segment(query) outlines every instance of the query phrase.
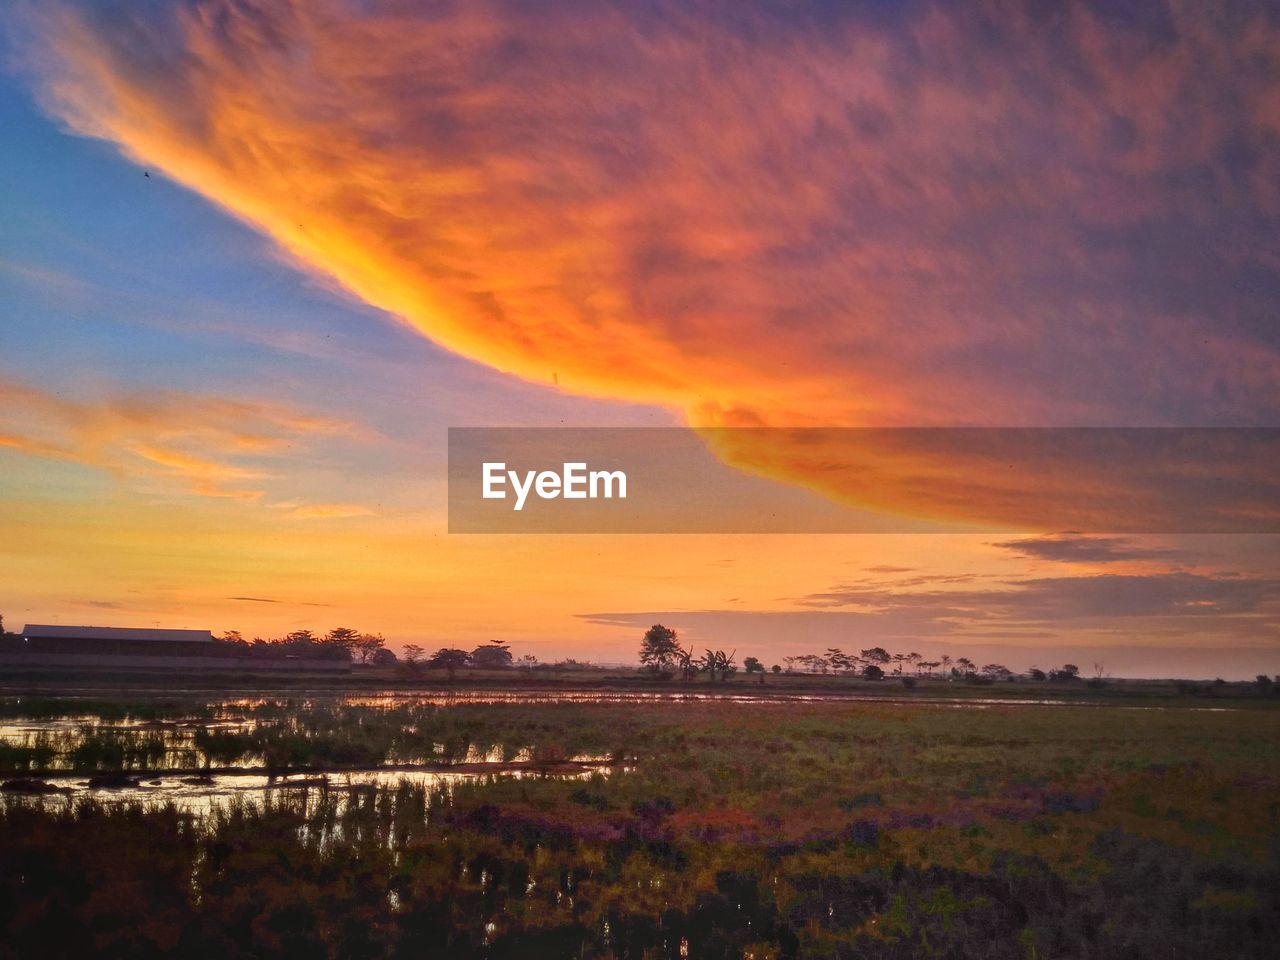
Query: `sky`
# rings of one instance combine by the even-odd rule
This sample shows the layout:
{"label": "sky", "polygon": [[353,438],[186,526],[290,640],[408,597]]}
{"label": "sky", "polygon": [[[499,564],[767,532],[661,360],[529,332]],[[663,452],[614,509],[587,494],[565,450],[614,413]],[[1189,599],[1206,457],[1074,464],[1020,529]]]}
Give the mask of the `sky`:
{"label": "sky", "polygon": [[[1071,534],[1019,514],[998,533],[819,535],[460,535],[446,532],[446,433],[450,426],[1278,426],[1280,389],[1280,16],[1266,4],[1120,3],[525,3],[230,2],[110,4],[56,1],[5,5],[0,103],[0,609],[11,629],[27,621],[236,629],[252,637],[343,624],[384,633],[395,646],[510,641],[518,654],[626,662],[650,622],[767,661],[833,646],[969,655],[1014,666],[1096,662],[1115,675],[1251,676],[1280,671],[1280,563],[1274,534]],[[907,514],[920,509],[889,469],[871,485],[775,434],[766,449],[715,449],[728,468],[752,472],[806,496]],[[981,498],[959,491],[960,519],[992,520]],[[1058,490],[1073,474],[1060,468],[1042,484]],[[1147,495],[1130,485],[1122,509]]]}

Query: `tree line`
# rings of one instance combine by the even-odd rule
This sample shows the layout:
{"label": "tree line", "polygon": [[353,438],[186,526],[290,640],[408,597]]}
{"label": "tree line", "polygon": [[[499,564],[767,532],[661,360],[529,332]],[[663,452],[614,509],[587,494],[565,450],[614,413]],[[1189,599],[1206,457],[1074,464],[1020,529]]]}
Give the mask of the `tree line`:
{"label": "tree line", "polygon": [[336,627],[323,634],[318,634],[309,629],[299,629],[280,637],[272,638],[255,637],[247,641],[238,630],[230,630],[215,638],[217,642],[240,646],[248,656],[297,657],[305,659],[345,659],[368,665],[389,665],[397,662],[396,654],[386,647],[386,639],[380,634],[362,632],[349,627]]}
{"label": "tree line", "polygon": [[[428,655],[424,647],[418,644],[405,645],[402,659],[386,646],[387,640],[380,634],[362,632],[348,627],[336,627],[321,635],[309,629],[299,629],[277,638],[256,638],[247,642],[239,631],[231,630],[214,639],[220,642],[239,645],[251,654],[290,656],[321,659],[346,658],[358,663],[376,666],[403,666],[410,673],[423,668],[447,670],[451,677],[460,668],[499,669],[511,667],[516,663],[506,643],[495,640],[469,651],[463,649],[444,647]],[[537,665],[536,657],[520,657],[519,666]]]}
{"label": "tree line", "polygon": [[[758,657],[745,657],[742,668],[748,675],[772,673],[858,676],[872,681],[894,676],[912,682],[917,678],[947,678],[981,682],[1010,681],[1021,676],[1003,664],[991,663],[980,666],[969,658],[944,655],[935,660],[927,660],[918,652],[892,653],[877,645],[852,654],[834,647],[822,653],[788,656],[767,670]],[[706,649],[700,657],[693,648],[682,645],[676,630],[656,623],[646,631],[641,640],[639,655],[641,667],[657,675],[673,676],[677,673],[686,681],[703,672],[712,680],[726,680],[737,671],[736,650],[727,655],[723,650]],[[1024,676],[1031,680],[1064,683],[1081,681],[1080,668],[1072,663],[1046,671],[1033,666]],[[1095,663],[1095,676],[1090,682],[1102,682],[1103,667]]]}

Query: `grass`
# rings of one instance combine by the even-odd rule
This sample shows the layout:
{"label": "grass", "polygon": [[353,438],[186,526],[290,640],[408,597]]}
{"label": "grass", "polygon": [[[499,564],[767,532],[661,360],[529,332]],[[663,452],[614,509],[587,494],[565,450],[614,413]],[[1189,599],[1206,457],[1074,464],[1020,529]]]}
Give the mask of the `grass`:
{"label": "grass", "polygon": [[[975,708],[923,703],[524,703],[374,706],[320,698],[247,705],[236,733],[192,733],[195,762],[283,750],[286,763],[343,765],[388,759],[462,756],[471,748],[542,755],[610,754],[619,766],[589,780],[495,778],[433,794],[413,786],[278,793],[257,803],[228,804],[202,819],[157,804],[5,800],[0,815],[0,921],[6,930],[0,956],[62,955],[223,957],[575,956],[654,957],[696,957],[1271,957],[1280,934],[1280,711],[1261,705],[1234,711],[1033,706]],[[218,704],[194,700],[172,714],[216,718]]]}

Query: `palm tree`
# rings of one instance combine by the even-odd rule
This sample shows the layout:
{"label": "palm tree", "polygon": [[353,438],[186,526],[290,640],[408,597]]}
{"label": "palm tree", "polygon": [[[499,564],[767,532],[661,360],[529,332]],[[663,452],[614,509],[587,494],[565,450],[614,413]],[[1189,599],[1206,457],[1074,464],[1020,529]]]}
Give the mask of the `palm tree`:
{"label": "palm tree", "polygon": [[723,650],[713,651],[706,648],[704,657],[699,661],[701,666],[710,676],[711,681],[715,681],[718,672],[722,681],[727,680],[730,672],[734,667],[736,655],[736,650],[727,656]]}
{"label": "palm tree", "polygon": [[683,648],[679,648],[674,658],[681,672],[683,682],[688,682],[696,668],[693,658],[693,652],[692,648],[687,649]]}
{"label": "palm tree", "polygon": [[726,682],[731,672],[735,671],[736,648],[733,652],[726,656],[723,650],[717,651],[716,654],[721,675],[721,680]]}
{"label": "palm tree", "polygon": [[707,648],[703,657],[698,660],[698,665],[700,669],[708,673],[712,682],[714,682],[719,662],[714,652]]}

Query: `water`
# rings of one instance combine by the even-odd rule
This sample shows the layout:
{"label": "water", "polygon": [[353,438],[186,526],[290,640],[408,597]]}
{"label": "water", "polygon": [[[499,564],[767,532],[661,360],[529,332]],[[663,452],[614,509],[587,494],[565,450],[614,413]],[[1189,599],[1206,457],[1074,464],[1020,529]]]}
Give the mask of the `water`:
{"label": "water", "polygon": [[[321,693],[277,695],[261,690],[250,696],[216,696],[202,702],[197,691],[162,690],[166,704],[176,696],[191,701],[191,715],[164,719],[104,719],[76,709],[76,698],[58,698],[69,704],[73,715],[53,718],[13,718],[0,722],[0,779],[40,778],[59,788],[58,794],[5,794],[44,804],[71,803],[88,794],[102,800],[170,803],[196,814],[233,799],[240,801],[300,790],[350,791],[405,782],[434,790],[493,777],[551,776],[579,779],[621,768],[627,760],[570,748],[539,752],[536,744],[471,742],[465,726],[453,727],[449,745],[433,740],[431,724],[450,709],[467,705],[664,705],[726,704],[745,709],[814,703],[872,703],[923,708],[973,710],[1101,705],[1059,698],[955,697],[766,691],[470,690],[392,691],[368,694]],[[90,787],[90,771],[126,770],[137,782],[120,788]],[[208,734],[246,737],[249,746],[221,762]],[[285,762],[258,752],[281,740],[301,749]],[[1232,708],[1105,704],[1113,708],[1132,710],[1184,709],[1221,713]],[[307,752],[350,735],[357,753]],[[22,699],[12,698],[6,712],[21,712]],[[130,700],[145,700],[148,691],[130,690]]]}
{"label": "water", "polygon": [[[729,703],[747,705],[777,705],[793,703],[878,703],[902,705],[970,707],[1038,706],[1097,707],[1140,710],[1173,709],[1206,712],[1228,712],[1237,708],[1124,704],[1116,701],[1044,697],[939,695],[932,690],[914,693],[862,693],[834,690],[830,691],[790,693],[753,685],[750,691],[734,692],[732,685],[719,690],[676,689],[661,691],[594,689],[541,689],[533,688],[473,690],[434,689],[392,690],[374,693],[349,693],[261,687],[248,696],[226,697],[226,689],[129,687],[128,698],[134,700],[206,699],[227,711],[248,711],[265,706],[308,706],[322,703],[351,706],[388,707],[399,705],[431,706],[576,703],[595,704],[698,703]],[[78,687],[73,695],[58,695],[59,700],[118,699],[121,691],[116,687]],[[0,698],[20,691],[0,685]]]}
{"label": "water", "polygon": [[34,803],[46,806],[70,805],[87,796],[101,803],[144,803],[171,804],[183,812],[201,816],[233,803],[260,805],[275,796],[286,795],[296,798],[305,794],[312,803],[325,791],[348,793],[364,788],[411,786],[424,788],[429,797],[439,792],[448,797],[456,786],[466,783],[484,783],[494,779],[552,778],[562,780],[588,780],[595,776],[609,776],[613,771],[606,767],[589,767],[577,771],[546,773],[532,768],[522,769],[496,765],[492,772],[463,772],[440,770],[375,769],[322,774],[295,774],[284,778],[255,773],[215,773],[203,778],[196,772],[154,777],[144,773],[136,786],[116,788],[91,788],[85,775],[46,777],[45,781],[70,792],[53,794],[4,794],[6,802]]}

